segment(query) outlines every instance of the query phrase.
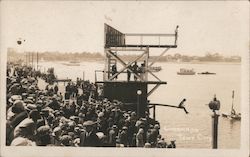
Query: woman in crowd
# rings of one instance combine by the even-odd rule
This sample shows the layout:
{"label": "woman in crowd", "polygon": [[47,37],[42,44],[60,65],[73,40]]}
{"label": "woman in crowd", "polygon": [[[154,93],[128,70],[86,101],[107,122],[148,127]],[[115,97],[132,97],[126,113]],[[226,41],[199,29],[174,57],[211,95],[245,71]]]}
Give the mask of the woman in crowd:
{"label": "woman in crowd", "polygon": [[[117,146],[132,147],[148,147],[157,146],[159,133],[159,123],[149,118],[147,113],[145,118],[139,118],[135,112],[123,110],[123,106],[122,102],[116,100],[110,101],[104,98],[99,99],[96,85],[85,80],[81,85],[70,83],[66,86],[66,92],[64,100],[57,85],[53,88],[48,87],[43,90],[38,88],[38,79],[46,79],[42,73],[43,78],[38,78],[38,76],[34,76],[35,72],[31,68],[24,66],[20,66],[13,69],[13,73],[9,73],[7,79],[7,93],[6,118],[7,122],[6,139],[6,145],[45,146],[63,146],[90,147],[109,146],[113,147]],[[82,94],[78,93],[78,88],[81,88]],[[66,98],[67,93],[68,97]]]}

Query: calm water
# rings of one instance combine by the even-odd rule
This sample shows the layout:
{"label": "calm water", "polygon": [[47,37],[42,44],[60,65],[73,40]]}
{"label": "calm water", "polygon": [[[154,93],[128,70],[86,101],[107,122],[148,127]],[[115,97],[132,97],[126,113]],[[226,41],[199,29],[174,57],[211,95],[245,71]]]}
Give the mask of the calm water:
{"label": "calm water", "polygon": [[[177,148],[211,148],[211,114],[212,112],[207,105],[212,99],[215,93],[216,94],[221,103],[221,107],[220,112],[230,112],[232,101],[232,90],[235,90],[235,94],[234,105],[237,112],[240,112],[240,87],[241,73],[239,64],[222,64],[218,63],[214,64],[194,64],[160,63],[156,66],[162,66],[163,70],[155,74],[163,81],[167,81],[167,85],[160,86],[148,99],[153,103],[160,103],[165,104],[178,105],[183,98],[187,99],[186,104],[186,108],[191,113],[187,115],[183,110],[165,107],[157,107],[156,112],[156,118],[160,121],[161,127],[161,134],[168,142],[172,139],[176,139]],[[90,62],[81,62],[81,66],[66,66],[59,62],[45,62],[40,63],[42,71],[49,67],[54,67],[56,75],[60,78],[70,78],[74,80],[78,77],[83,78],[83,71],[86,78],[94,82],[95,76],[94,70],[103,70],[104,63]],[[240,121],[233,121],[220,117],[219,122],[219,131],[218,148],[240,148]],[[193,75],[185,76],[177,75],[176,72],[181,68],[192,68],[197,72],[208,71],[217,73],[215,75]],[[101,73],[97,75],[99,80],[102,79]],[[64,88],[63,83],[58,87]],[[121,76],[124,80],[127,76]]]}

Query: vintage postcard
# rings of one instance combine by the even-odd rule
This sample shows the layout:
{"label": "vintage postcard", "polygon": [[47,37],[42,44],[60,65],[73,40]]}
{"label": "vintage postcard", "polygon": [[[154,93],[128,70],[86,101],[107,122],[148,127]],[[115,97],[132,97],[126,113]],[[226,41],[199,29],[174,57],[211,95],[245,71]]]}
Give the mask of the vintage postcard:
{"label": "vintage postcard", "polygon": [[14,1],[2,0],[0,4],[1,100],[1,156],[135,156],[194,156],[245,157],[249,156],[249,23],[249,1],[58,1]]}

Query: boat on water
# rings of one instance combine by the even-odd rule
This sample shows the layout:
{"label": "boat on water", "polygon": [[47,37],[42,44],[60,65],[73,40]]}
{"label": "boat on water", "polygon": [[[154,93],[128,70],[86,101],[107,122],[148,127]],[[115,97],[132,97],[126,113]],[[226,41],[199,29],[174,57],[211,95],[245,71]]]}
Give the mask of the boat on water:
{"label": "boat on water", "polygon": [[241,113],[233,113],[229,114],[225,113],[222,113],[222,117],[228,118],[234,120],[241,120]]}
{"label": "boat on water", "polygon": [[195,75],[196,72],[192,69],[189,69],[181,68],[180,71],[177,72],[178,75]]}
{"label": "boat on water", "polygon": [[206,71],[206,72],[197,73],[200,75],[215,75],[217,73],[214,73]]}
{"label": "boat on water", "polygon": [[80,66],[80,62],[78,61],[71,61],[67,63],[62,63],[63,65],[70,66]]}
{"label": "boat on water", "polygon": [[151,67],[148,69],[152,72],[158,72],[162,70],[162,67],[160,66],[156,66],[158,67]]}
{"label": "boat on water", "polygon": [[234,91],[232,91],[232,102],[231,113],[222,113],[222,117],[223,117],[234,120],[241,120],[241,113],[237,113],[234,108]]}

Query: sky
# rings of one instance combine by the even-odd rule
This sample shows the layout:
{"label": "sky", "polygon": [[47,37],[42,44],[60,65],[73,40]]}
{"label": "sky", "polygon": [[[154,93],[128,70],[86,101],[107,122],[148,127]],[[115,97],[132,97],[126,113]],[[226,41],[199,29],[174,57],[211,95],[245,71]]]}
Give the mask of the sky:
{"label": "sky", "polygon": [[[155,2],[151,1],[130,1],[126,2],[118,1],[54,1],[1,1],[0,20],[0,32],[1,52],[6,52],[8,47],[15,48],[18,52],[29,51],[40,51],[79,52],[104,52],[104,22],[124,33],[174,33],[176,25],[179,25],[179,29],[178,48],[169,50],[169,53],[180,53],[184,55],[203,55],[207,53],[220,53],[226,56],[237,55],[248,52],[249,46],[249,1],[159,1]],[[26,41],[20,46],[15,42],[20,38]]]}

